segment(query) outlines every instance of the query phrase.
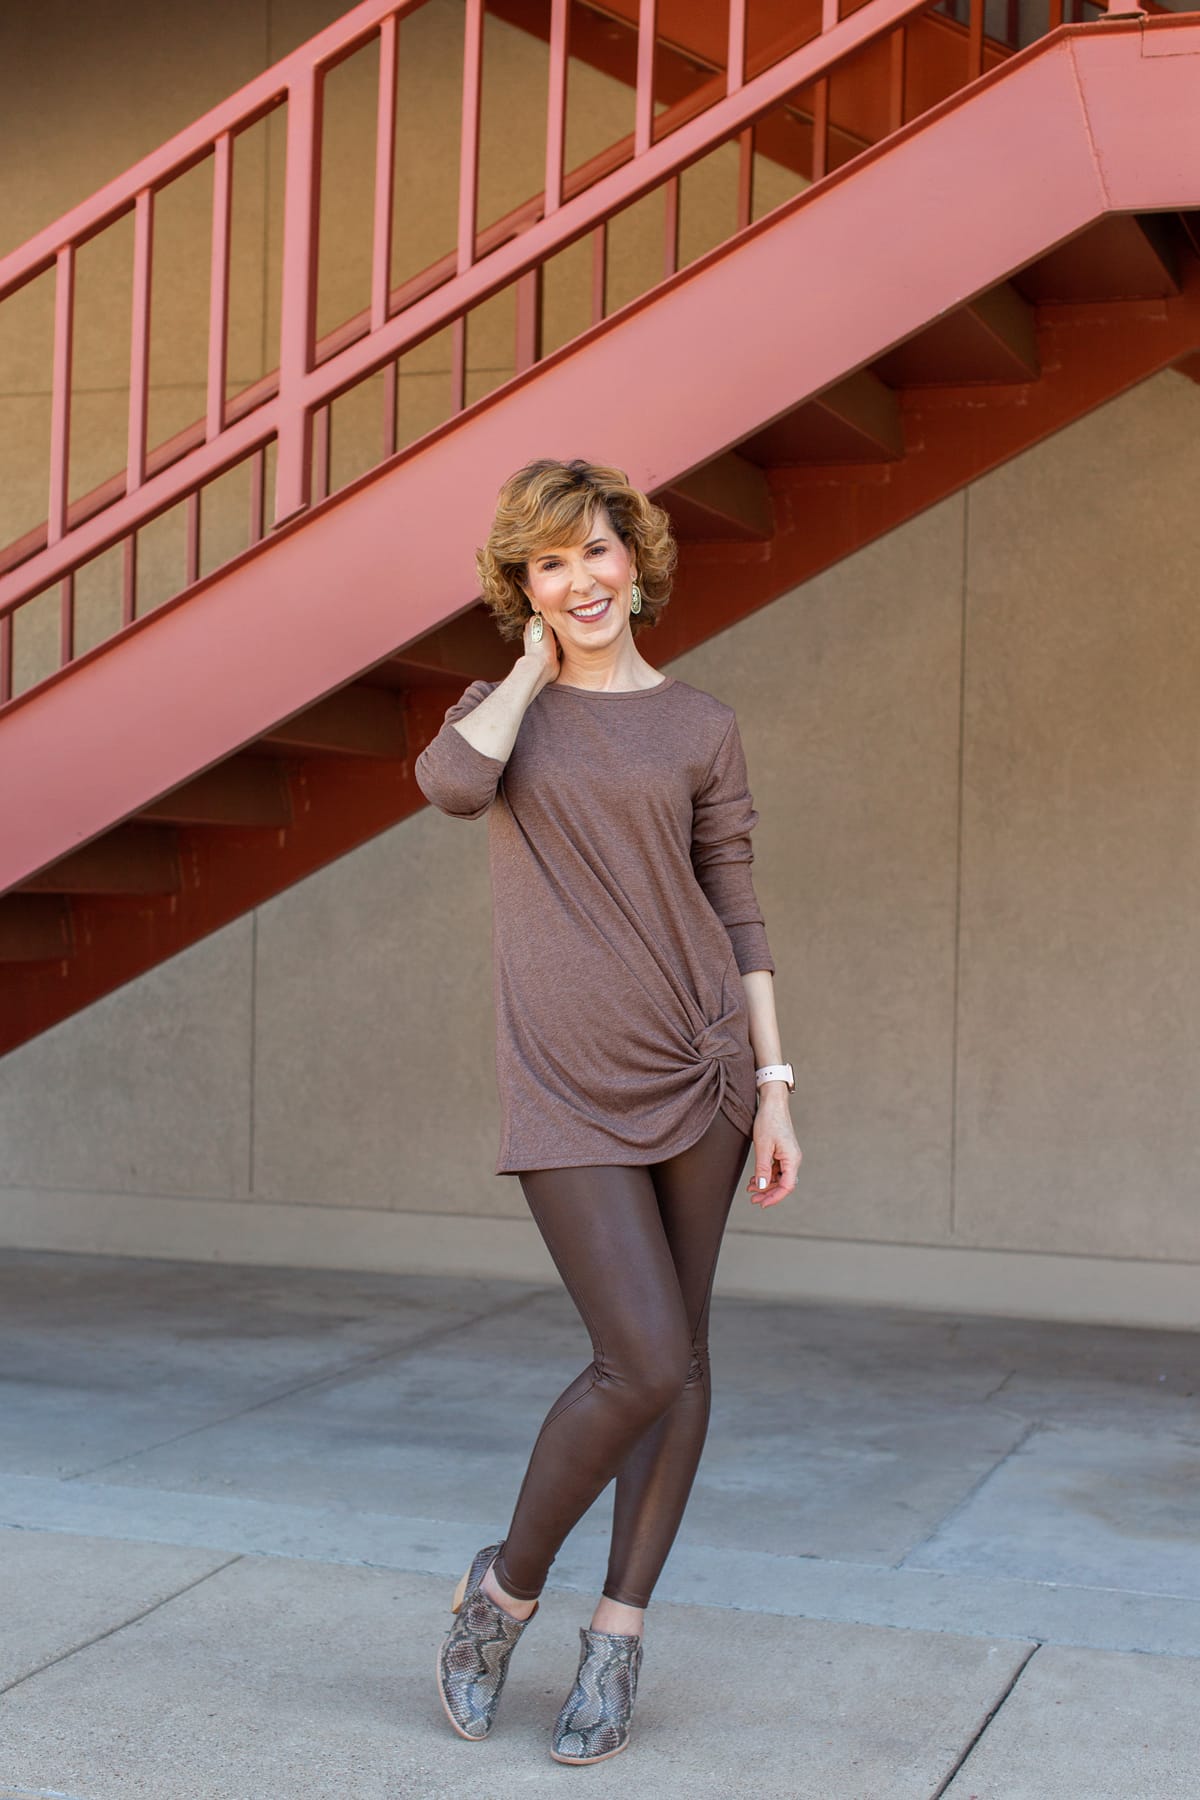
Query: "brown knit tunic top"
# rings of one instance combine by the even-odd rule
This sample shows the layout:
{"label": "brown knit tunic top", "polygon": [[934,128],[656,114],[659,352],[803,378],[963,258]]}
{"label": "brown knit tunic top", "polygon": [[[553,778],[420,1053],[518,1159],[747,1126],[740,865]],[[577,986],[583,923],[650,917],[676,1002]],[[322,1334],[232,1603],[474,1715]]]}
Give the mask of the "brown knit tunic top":
{"label": "brown knit tunic top", "polygon": [[448,710],[437,735],[415,761],[415,779],[428,800],[453,818],[489,818],[496,1060],[503,1129],[494,1173],[594,1164],[644,1164],[666,1159],[695,1143],[720,1109],[746,1134],[752,1131],[757,1096],[742,973],[775,969],[751,879],[754,810],[736,715],[727,703],[669,675],[652,688],[604,693],[550,682],[530,702],[506,761],[477,751],[454,727],[499,684],[475,680]]}

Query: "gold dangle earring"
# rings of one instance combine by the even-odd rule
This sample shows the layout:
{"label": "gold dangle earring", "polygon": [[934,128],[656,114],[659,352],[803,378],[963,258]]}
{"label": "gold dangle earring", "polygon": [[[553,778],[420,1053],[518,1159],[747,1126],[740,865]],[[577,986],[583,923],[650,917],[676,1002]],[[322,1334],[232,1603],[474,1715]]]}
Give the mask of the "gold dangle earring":
{"label": "gold dangle earring", "polygon": [[642,598],[640,588],[636,582],[632,585],[631,592],[630,612],[635,614],[641,612],[642,602]]}

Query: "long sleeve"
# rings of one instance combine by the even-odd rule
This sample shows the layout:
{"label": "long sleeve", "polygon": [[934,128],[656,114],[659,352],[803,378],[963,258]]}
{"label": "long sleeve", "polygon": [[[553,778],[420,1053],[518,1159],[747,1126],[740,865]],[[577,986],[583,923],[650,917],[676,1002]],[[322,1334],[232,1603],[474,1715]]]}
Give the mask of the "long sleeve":
{"label": "long sleeve", "polygon": [[429,801],[449,816],[474,820],[485,814],[495,799],[499,780],[506,766],[504,760],[489,756],[475,748],[454,727],[454,721],[463,718],[494,690],[496,682],[476,679],[446,711],[444,721],[437,734],[418,756],[414,765],[414,773],[418,786]]}
{"label": "long sleeve", "polygon": [[759,819],[749,789],[746,759],[735,717],[718,747],[712,763],[694,799],[691,856],[697,880],[728,933],[741,975],[760,968],[775,973],[762,915],[753,886],[751,871],[753,856],[750,834]]}

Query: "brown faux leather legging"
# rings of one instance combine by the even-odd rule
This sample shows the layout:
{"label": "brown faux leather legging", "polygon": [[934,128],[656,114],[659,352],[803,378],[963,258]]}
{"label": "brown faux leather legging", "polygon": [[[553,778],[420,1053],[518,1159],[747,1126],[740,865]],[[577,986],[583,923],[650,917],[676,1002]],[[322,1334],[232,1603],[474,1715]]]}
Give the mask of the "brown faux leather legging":
{"label": "brown faux leather legging", "polygon": [[555,1401],[540,1428],[494,1573],[509,1595],[530,1600],[539,1597],[553,1561],[568,1533],[614,1476],[616,1480],[611,1550],[603,1594],[635,1607],[646,1607],[680,1524],[706,1439],[711,1397],[707,1339],[710,1295],[734,1188],[752,1140],[719,1110],[704,1135],[688,1149],[659,1163],[632,1166],[600,1165],[524,1172],[518,1177],[542,1236],[591,1337],[595,1358]]}

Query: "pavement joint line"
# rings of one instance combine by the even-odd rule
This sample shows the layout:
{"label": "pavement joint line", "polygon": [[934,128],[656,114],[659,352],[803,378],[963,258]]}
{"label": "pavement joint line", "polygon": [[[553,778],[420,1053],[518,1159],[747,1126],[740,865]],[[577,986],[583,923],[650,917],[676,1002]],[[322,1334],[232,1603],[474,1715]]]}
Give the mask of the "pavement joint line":
{"label": "pavement joint line", "polygon": [[416,1337],[371,1353],[307,1380],[277,1389],[246,1406],[201,1422],[180,1432],[92,1466],[75,1470],[61,1478],[63,1484],[84,1479],[183,1441],[190,1437],[249,1416],[261,1409],[306,1392],[352,1378],[363,1370],[391,1358],[401,1358],[455,1331],[469,1330],[506,1312],[518,1310],[549,1290],[537,1288],[463,1320],[435,1327]]}
{"label": "pavement joint line", "polygon": [[[891,1629],[931,1631],[962,1637],[1004,1638],[1072,1647],[1200,1660],[1200,1600],[1171,1593],[942,1570],[752,1551],[729,1553],[727,1546],[680,1544],[665,1572],[659,1597],[664,1603]],[[66,1505],[56,1508],[52,1478],[0,1475],[0,1530],[88,1537],[115,1543],[153,1544],[440,1579],[453,1575],[479,1528],[473,1522],[364,1511],[338,1504],[322,1506],[115,1486],[65,1489]],[[555,1571],[554,1588],[571,1593],[592,1592],[607,1541],[606,1532],[582,1532]],[[142,1514],[128,1510],[134,1499],[145,1507]]]}
{"label": "pavement joint line", "polygon": [[1034,1435],[1051,1428],[1039,1420],[1032,1420],[1003,1454],[969,1487],[926,1535],[890,1567],[898,1570],[906,1568],[912,1559],[930,1544],[977,1496],[983,1488]]}
{"label": "pavement joint line", "polygon": [[930,1796],[928,1800],[941,1800],[974,1751],[1013,1692],[1041,1645],[1035,1642],[1021,1662],[995,1703],[986,1714],[978,1728],[963,1748],[954,1764]]}
{"label": "pavement joint line", "polygon": [[1010,1370],[994,1388],[982,1396],[981,1404],[987,1404],[995,1398],[1015,1376],[1018,1372],[1015,1368]]}
{"label": "pavement joint line", "polygon": [[18,1687],[58,1664],[99,1643],[154,1613],[243,1559],[243,1552],[228,1557],[221,1563],[156,1601],[88,1638],[70,1646],[0,1687],[0,1697],[10,1694]]}

